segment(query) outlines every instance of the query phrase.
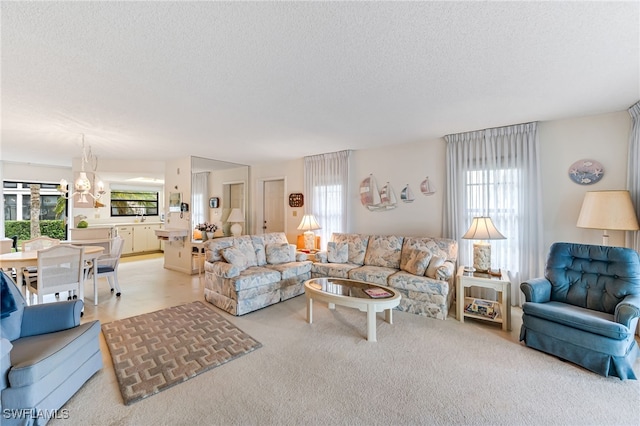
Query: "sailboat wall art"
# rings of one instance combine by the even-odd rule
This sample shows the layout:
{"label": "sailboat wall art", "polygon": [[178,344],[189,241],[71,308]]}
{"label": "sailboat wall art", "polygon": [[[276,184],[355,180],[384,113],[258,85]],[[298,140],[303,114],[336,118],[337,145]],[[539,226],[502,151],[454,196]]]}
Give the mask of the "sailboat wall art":
{"label": "sailboat wall art", "polygon": [[421,192],[426,196],[429,196],[435,194],[436,190],[434,185],[430,181],[428,175],[425,180],[421,182],[420,187]]}
{"label": "sailboat wall art", "polygon": [[374,176],[371,174],[360,183],[360,190],[361,202],[369,211],[384,211],[394,209],[397,205],[397,199],[394,191],[388,181],[379,191]]}
{"label": "sailboat wall art", "polygon": [[403,189],[401,192],[400,198],[403,202],[408,203],[412,203],[415,199],[415,197],[408,183]]}

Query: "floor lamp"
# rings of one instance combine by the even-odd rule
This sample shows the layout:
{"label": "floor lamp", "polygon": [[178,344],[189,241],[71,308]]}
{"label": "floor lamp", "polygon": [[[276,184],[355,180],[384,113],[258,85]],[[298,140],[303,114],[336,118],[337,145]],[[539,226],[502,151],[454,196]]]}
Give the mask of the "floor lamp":
{"label": "floor lamp", "polygon": [[589,191],[585,195],[577,223],[577,227],[591,229],[599,229],[603,230],[603,239],[602,244],[606,246],[609,244],[608,230],[635,231],[639,229],[638,221],[633,206],[629,191],[623,190],[609,190],[607,191]]}

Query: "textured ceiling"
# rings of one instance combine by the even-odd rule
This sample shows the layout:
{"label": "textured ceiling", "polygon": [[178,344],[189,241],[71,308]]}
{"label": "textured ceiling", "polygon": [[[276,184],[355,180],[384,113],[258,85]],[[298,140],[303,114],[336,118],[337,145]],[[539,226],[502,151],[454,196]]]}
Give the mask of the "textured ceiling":
{"label": "textured ceiling", "polygon": [[97,157],[162,160],[193,155],[246,164],[342,150],[432,140],[446,134],[536,120],[548,120],[624,110],[640,99],[640,4],[635,2],[199,2],[1,2],[2,160],[69,166],[78,155],[82,132]]}

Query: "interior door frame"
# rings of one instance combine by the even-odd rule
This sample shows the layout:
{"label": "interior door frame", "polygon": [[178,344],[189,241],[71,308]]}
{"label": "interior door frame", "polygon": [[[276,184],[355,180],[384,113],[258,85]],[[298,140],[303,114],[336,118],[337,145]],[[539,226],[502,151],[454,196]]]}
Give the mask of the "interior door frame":
{"label": "interior door frame", "polygon": [[256,217],[254,234],[264,234],[263,224],[264,226],[264,186],[265,182],[274,181],[283,181],[283,201],[284,223],[285,233],[287,233],[288,227],[288,221],[286,197],[287,191],[287,180],[286,176],[279,176],[275,177],[270,177],[257,179],[256,184]]}

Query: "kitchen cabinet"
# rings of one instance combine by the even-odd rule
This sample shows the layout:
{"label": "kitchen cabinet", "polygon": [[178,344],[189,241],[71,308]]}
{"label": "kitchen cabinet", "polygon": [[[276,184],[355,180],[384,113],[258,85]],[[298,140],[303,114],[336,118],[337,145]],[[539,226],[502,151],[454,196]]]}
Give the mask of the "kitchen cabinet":
{"label": "kitchen cabinet", "polygon": [[156,235],[154,230],[161,229],[162,224],[151,224],[140,223],[126,226],[117,226],[118,233],[125,241],[123,248],[123,254],[134,254],[152,252],[156,252],[161,250],[161,244]]}
{"label": "kitchen cabinet", "polygon": [[71,228],[69,231],[69,240],[95,240],[110,239],[115,236],[115,232],[113,227],[109,226],[95,226],[97,227],[79,228]]}
{"label": "kitchen cabinet", "polygon": [[134,253],[133,241],[133,226],[117,226],[117,233],[124,241],[122,252],[122,255],[126,255]]}

